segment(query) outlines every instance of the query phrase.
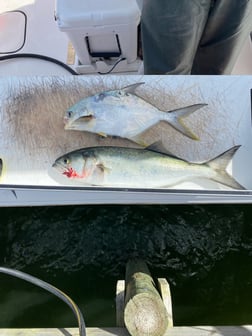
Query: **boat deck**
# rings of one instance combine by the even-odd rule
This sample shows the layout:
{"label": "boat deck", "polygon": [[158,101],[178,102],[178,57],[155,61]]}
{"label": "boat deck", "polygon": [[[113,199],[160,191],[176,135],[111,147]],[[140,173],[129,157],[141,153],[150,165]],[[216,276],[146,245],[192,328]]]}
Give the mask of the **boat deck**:
{"label": "boat deck", "polygon": [[[252,332],[252,325],[245,325],[243,326],[202,326],[180,327],[175,327],[169,328],[163,336],[251,336]],[[0,336],[26,336],[30,335],[37,336],[61,336],[65,335],[70,336],[79,336],[79,330],[76,328],[63,328],[53,329],[47,328],[49,329],[0,329]],[[86,333],[87,336],[129,336],[129,334],[125,328],[87,328]]]}
{"label": "boat deck", "polygon": [[[68,45],[69,41],[64,33],[60,32],[54,18],[55,2],[50,0],[14,0],[12,1],[1,1],[0,6],[0,24],[2,21],[0,35],[0,56],[20,54],[36,54],[53,58],[67,64],[68,50]],[[21,59],[17,58],[0,62],[0,76],[9,76],[56,75],[68,75],[69,73],[61,67],[46,61],[29,58]],[[17,53],[12,51],[18,50]],[[18,49],[23,45],[19,51]]]}

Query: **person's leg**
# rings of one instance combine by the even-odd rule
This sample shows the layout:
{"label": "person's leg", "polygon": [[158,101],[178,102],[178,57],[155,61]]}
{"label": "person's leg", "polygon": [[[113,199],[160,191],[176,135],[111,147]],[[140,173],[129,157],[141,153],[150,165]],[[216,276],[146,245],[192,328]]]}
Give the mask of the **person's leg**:
{"label": "person's leg", "polygon": [[233,68],[244,42],[248,38],[252,28],[252,0],[215,0],[206,25],[195,59],[193,67],[192,74],[230,74]]}
{"label": "person's leg", "polygon": [[212,0],[143,0],[143,5],[141,23],[144,70],[145,74],[190,74],[193,60],[207,19],[210,6]]}

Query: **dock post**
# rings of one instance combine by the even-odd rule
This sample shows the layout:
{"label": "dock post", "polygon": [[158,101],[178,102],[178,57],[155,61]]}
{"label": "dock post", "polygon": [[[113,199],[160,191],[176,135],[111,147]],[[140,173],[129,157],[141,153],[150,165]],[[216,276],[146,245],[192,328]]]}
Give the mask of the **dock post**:
{"label": "dock post", "polygon": [[171,301],[169,285],[166,279],[158,279],[158,286],[157,288],[154,281],[145,262],[141,260],[130,260],[126,266],[126,281],[119,280],[117,284],[117,297],[116,301],[117,307],[117,325],[121,327],[125,325],[129,333],[133,336],[160,336],[164,335],[168,327],[173,327]]}
{"label": "dock post", "polygon": [[123,280],[119,280],[117,281],[116,292],[116,326],[119,327],[125,327],[124,320],[124,305],[125,287],[125,281]]}

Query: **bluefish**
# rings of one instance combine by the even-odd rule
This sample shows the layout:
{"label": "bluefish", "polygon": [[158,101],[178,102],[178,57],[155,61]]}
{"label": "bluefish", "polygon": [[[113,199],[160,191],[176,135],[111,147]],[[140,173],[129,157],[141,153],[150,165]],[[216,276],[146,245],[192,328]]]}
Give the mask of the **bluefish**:
{"label": "bluefish", "polygon": [[206,178],[220,183],[234,189],[245,189],[234,178],[227,173],[226,168],[239,146],[234,147],[215,158],[205,163],[201,164],[192,163],[161,153],[148,149],[104,146],[81,149],[71,152],[58,158],[53,165],[54,169],[68,180],[77,185],[92,185],[96,186],[144,188],[157,188],[173,186],[181,182],[190,180],[196,178]]}
{"label": "bluefish", "polygon": [[161,121],[165,121],[177,130],[188,137],[196,140],[198,138],[185,124],[183,119],[187,116],[206,105],[207,104],[197,104],[171,111],[165,112],[160,110],[135,94],[136,87],[144,83],[137,83],[118,90],[106,91],[83,99],[78,102],[67,110],[64,117],[65,127],[66,130],[75,130],[86,131],[106,136],[116,136],[129,139],[144,146],[141,134]]}

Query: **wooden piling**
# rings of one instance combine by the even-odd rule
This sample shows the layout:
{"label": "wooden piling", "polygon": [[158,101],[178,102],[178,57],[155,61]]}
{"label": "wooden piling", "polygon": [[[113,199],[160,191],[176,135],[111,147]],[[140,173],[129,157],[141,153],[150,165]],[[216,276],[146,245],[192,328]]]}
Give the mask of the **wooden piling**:
{"label": "wooden piling", "polygon": [[124,305],[125,287],[125,281],[123,280],[119,280],[117,281],[116,292],[116,326],[119,327],[124,327]]}
{"label": "wooden piling", "polygon": [[160,336],[164,335],[168,327],[169,323],[168,313],[152,278],[148,268],[145,262],[141,260],[130,260],[126,266],[126,290],[124,314],[124,319],[125,325],[129,332],[133,336]]}

